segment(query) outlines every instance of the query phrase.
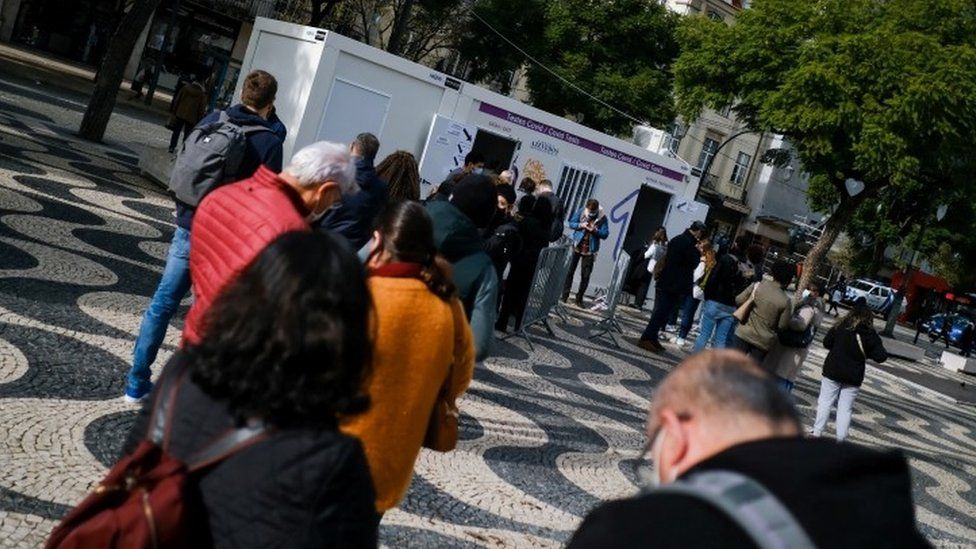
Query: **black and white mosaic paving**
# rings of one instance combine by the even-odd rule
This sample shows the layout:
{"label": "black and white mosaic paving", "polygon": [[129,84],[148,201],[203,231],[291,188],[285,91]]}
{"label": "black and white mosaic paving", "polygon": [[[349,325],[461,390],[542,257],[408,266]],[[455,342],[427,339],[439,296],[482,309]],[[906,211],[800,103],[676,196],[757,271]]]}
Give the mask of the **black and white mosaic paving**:
{"label": "black and white mosaic paving", "polygon": [[[138,175],[134,151],[80,142],[37,109],[0,104],[0,546],[39,547],[56,521],[92,487],[117,455],[135,411],[120,398],[140,317],[158,280],[173,227],[171,203],[164,193]],[[652,357],[628,343],[621,349],[587,339],[586,314],[580,313],[568,323],[556,323],[557,339],[537,338],[534,350],[518,339],[499,343],[497,355],[478,368],[474,384],[462,402],[462,440],[456,452],[421,454],[413,487],[400,508],[387,514],[381,528],[381,541],[387,546],[472,547],[550,547],[563,545],[588,511],[604,500],[632,495],[637,489],[634,461],[644,440],[642,429],[651,389],[683,355],[678,351]],[[937,546],[973,546],[976,542],[976,411],[873,368],[856,407],[851,441],[871,446],[901,448],[911,458],[919,523]],[[824,351],[817,347],[798,385],[797,401],[808,422],[814,409]],[[181,319],[170,330],[155,372],[174,349]],[[635,316],[624,323],[633,336],[642,327]]]}

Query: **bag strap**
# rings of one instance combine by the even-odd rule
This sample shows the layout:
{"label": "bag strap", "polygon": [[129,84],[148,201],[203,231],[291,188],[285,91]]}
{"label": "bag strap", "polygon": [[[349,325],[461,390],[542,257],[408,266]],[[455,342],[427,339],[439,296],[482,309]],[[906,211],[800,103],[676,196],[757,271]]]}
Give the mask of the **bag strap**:
{"label": "bag strap", "polygon": [[175,407],[175,403],[186,369],[182,369],[164,378],[157,394],[153,410],[151,414],[146,438],[164,450],[168,447],[170,428]]}
{"label": "bag strap", "polygon": [[855,335],[858,346],[865,360],[867,360],[867,355],[866,355],[862,339],[859,333],[856,333]]}
{"label": "bag strap", "polygon": [[219,111],[218,119],[218,123],[222,124],[229,123],[233,124],[236,126],[240,127],[242,132],[247,135],[264,131],[273,132],[270,128],[260,124],[246,125],[239,124],[231,120],[226,110]]}
{"label": "bag strap", "polygon": [[221,436],[199,451],[187,460],[186,464],[189,472],[194,472],[216,464],[249,446],[267,438],[269,432],[263,423],[258,422],[254,424],[232,430]]}
{"label": "bag strap", "polygon": [[689,496],[706,502],[719,509],[745,532],[760,549],[814,549],[815,546],[803,528],[785,506],[761,484],[737,472],[723,470],[697,473],[673,483],[656,488],[649,493],[675,494]]}

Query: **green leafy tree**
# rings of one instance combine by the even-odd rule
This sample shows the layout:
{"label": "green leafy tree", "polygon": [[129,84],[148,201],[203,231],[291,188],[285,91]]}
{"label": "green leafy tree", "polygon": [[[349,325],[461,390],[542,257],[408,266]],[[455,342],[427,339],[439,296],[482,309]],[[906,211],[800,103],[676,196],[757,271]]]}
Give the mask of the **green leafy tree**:
{"label": "green leafy tree", "polygon": [[561,0],[544,3],[544,23],[537,51],[530,52],[542,63],[579,88],[575,88],[538,65],[528,64],[528,82],[532,104],[540,108],[561,115],[570,115],[583,124],[611,133],[628,133],[634,122],[625,115],[601,104],[578,90],[584,90],[617,109],[657,126],[666,126],[674,120],[671,65],[679,52],[675,32],[677,17],[655,0],[616,0],[612,2],[593,0]]}
{"label": "green leafy tree", "polygon": [[[513,73],[529,62],[519,49],[533,55],[544,48],[545,4],[542,0],[476,0],[471,7],[472,15],[458,42],[457,49],[464,63],[465,76],[469,81],[489,83],[505,94],[510,93]],[[495,30],[502,34],[503,38],[496,34]]]}
{"label": "green leafy tree", "polygon": [[[705,107],[732,106],[737,115],[754,130],[780,132],[790,139],[811,178],[809,200],[816,209],[831,213],[822,236],[809,253],[801,285],[808,281],[836,239],[857,214],[885,192],[913,198],[928,213],[936,199],[972,185],[976,125],[976,5],[967,0],[756,0],[730,27],[698,16],[684,19],[678,33],[682,51],[674,66],[678,111],[687,119],[695,119]],[[849,179],[863,182],[864,190],[852,197],[844,184]],[[929,218],[917,217],[916,224],[929,223]]]}

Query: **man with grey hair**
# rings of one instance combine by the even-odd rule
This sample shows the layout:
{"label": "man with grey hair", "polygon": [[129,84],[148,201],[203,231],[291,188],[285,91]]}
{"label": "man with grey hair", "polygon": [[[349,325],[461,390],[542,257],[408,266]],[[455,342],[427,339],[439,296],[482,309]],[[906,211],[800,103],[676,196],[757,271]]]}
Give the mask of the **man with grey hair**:
{"label": "man with grey hair", "polygon": [[352,194],[344,193],[339,204],[328,213],[316,226],[319,230],[328,230],[344,236],[350,243],[353,249],[359,250],[370,240],[375,219],[388,201],[388,184],[378,177],[374,165],[375,158],[381,145],[376,136],[370,133],[360,133],[350,145],[350,153],[355,161],[356,172],[355,179],[358,186],[358,192]]}
{"label": "man with grey hair", "polygon": [[899,451],[880,452],[857,446],[801,437],[798,415],[779,385],[752,360],[735,350],[714,350],[693,355],[671,372],[655,392],[646,428],[653,467],[652,484],[660,485],[632,498],[602,505],[588,516],[569,544],[569,549],[647,546],[692,548],[731,547],[928,547],[927,543],[916,528],[908,463]]}
{"label": "man with grey hair", "polygon": [[183,334],[184,343],[197,344],[203,337],[203,318],[212,301],[267,245],[279,236],[290,231],[306,231],[338,201],[341,195],[355,195],[357,188],[354,178],[356,167],[345,145],[326,142],[317,142],[298,151],[281,173],[276,174],[263,165],[251,178],[217,189],[207,196],[196,211],[190,249],[190,273],[195,300],[187,316]]}

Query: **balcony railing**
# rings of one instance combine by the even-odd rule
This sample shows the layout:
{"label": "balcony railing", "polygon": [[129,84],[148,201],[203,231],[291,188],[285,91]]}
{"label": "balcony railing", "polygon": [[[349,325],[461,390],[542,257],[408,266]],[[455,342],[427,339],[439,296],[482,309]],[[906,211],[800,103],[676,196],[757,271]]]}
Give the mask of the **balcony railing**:
{"label": "balcony railing", "polygon": [[723,199],[741,204],[745,204],[746,194],[746,190],[745,186],[736,185],[729,181],[720,181],[716,175],[712,174],[708,174],[707,176],[703,176],[701,180],[701,188],[703,192],[723,197]]}

